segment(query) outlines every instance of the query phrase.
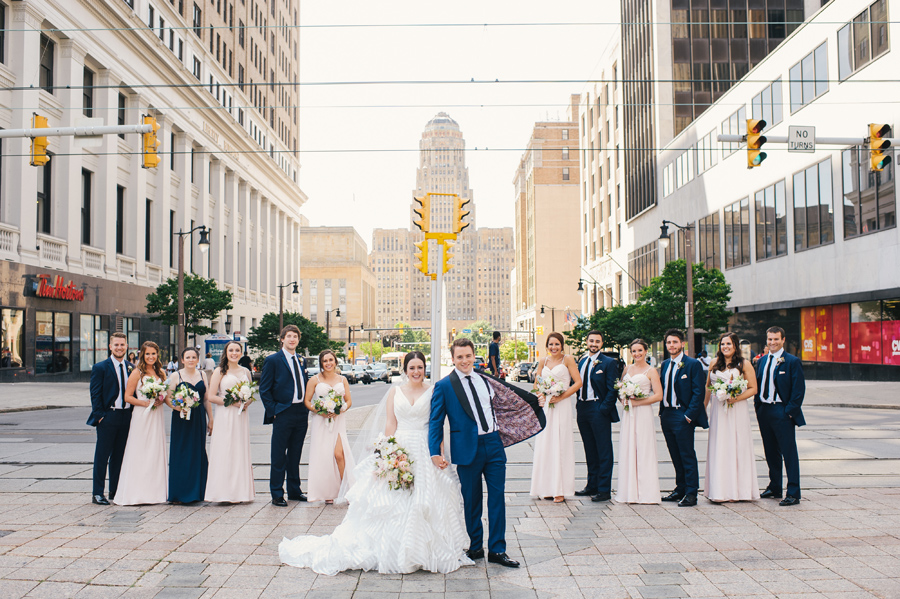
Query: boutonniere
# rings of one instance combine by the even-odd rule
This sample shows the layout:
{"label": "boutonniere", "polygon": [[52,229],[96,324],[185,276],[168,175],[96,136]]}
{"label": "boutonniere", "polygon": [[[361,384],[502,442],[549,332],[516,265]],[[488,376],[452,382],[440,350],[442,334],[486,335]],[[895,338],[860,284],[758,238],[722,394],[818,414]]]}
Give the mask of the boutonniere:
{"label": "boutonniere", "polygon": [[133,371],[134,367],[130,365],[129,364],[126,368],[128,374],[129,374]]}
{"label": "boutonniere", "polygon": [[676,365],[676,370],[681,370],[684,365],[684,361],[680,362]]}
{"label": "boutonniere", "polygon": [[781,364],[785,362],[785,359],[782,357],[781,357],[776,360],[776,365]]}

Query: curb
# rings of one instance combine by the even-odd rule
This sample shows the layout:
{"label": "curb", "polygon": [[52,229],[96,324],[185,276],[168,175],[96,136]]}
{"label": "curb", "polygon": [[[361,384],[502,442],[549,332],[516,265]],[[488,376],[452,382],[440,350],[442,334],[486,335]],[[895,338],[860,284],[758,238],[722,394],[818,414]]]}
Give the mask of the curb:
{"label": "curb", "polygon": [[77,408],[83,406],[62,406],[44,405],[39,406],[35,406],[14,408],[0,408],[0,414],[5,413],[12,413],[33,411],[46,410],[50,410],[70,408]]}

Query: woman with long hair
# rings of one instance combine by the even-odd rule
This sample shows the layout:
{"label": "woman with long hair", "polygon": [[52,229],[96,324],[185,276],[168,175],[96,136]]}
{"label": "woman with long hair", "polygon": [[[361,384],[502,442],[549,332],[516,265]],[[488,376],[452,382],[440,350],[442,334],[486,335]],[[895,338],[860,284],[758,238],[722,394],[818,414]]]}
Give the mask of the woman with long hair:
{"label": "woman with long hair", "polygon": [[159,359],[159,346],[151,341],[146,341],[141,346],[137,359],[138,363],[129,376],[124,396],[125,401],[135,406],[123,459],[121,475],[117,492],[113,501],[118,505],[134,505],[163,503],[167,502],[168,484],[164,416],[161,406],[164,402],[165,394],[148,396],[143,392],[150,389],[144,385],[155,383],[164,384],[166,377]]}
{"label": "woman with long hair", "polygon": [[563,502],[566,496],[574,496],[575,482],[574,431],[573,427],[574,409],[573,395],[581,388],[582,382],[576,359],[564,353],[564,338],[559,332],[550,332],[546,342],[548,356],[540,360],[535,371],[541,379],[559,382],[561,393],[554,396],[537,395],[546,415],[546,428],[535,437],[532,478],[530,494],[536,497],[553,498],[555,503]]}
{"label": "woman with long hair", "polygon": [[[204,500],[208,471],[208,460],[206,450],[206,434],[213,428],[212,405],[206,401],[207,381],[203,372],[197,368],[199,361],[199,351],[192,347],[187,347],[181,352],[181,362],[185,367],[171,374],[168,380],[169,389],[165,401],[172,410],[170,441],[169,485],[168,500],[173,503],[191,503]],[[198,407],[186,410],[173,405],[172,400],[175,394],[180,391],[192,392],[201,403]]]}
{"label": "woman with long hair", "polygon": [[[306,388],[305,405],[310,412],[310,449],[308,483],[308,500],[332,503],[338,496],[344,475],[350,476],[355,465],[348,440],[346,428],[345,413],[353,405],[348,383],[337,367],[337,358],[333,350],[327,349],[320,353],[318,361],[320,372],[312,378]],[[343,405],[336,416],[318,413],[313,404],[316,399],[320,399],[325,403],[330,395],[342,396]]]}
{"label": "woman with long hair", "polygon": [[[715,362],[711,365],[708,375],[705,403],[709,410],[709,424],[708,447],[704,488],[706,496],[713,502],[737,501],[759,499],[759,493],[755,456],[751,432],[751,409],[749,400],[755,396],[757,389],[757,380],[752,364],[740,353],[740,341],[736,333],[724,333],[720,339]],[[747,381],[747,389],[735,397],[720,397],[710,392],[709,387],[717,381],[733,381],[741,377]]]}
{"label": "woman with long hair", "polygon": [[216,405],[209,452],[209,469],[204,500],[212,502],[237,503],[253,501],[255,494],[250,447],[249,420],[249,410],[239,402],[226,407],[224,403],[226,392],[239,383],[252,381],[252,374],[238,363],[243,354],[241,344],[230,340],[224,347],[220,363],[214,371],[206,397],[207,401]]}
{"label": "woman with long hair", "polygon": [[623,401],[623,413],[620,429],[618,456],[618,477],[616,501],[624,503],[640,503],[645,504],[660,503],[661,499],[658,469],[654,405],[662,400],[663,394],[662,386],[658,371],[649,365],[646,359],[649,346],[643,339],[635,339],[630,346],[633,363],[627,367],[622,377],[623,382],[629,381],[639,386],[646,398],[629,400],[627,404]]}

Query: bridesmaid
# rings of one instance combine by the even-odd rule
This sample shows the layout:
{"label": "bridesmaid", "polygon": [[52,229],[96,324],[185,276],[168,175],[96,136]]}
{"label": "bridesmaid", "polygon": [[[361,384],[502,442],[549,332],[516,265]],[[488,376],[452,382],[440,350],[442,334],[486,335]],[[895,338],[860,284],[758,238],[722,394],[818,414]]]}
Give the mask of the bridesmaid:
{"label": "bridesmaid", "polygon": [[160,407],[164,400],[147,401],[138,395],[137,389],[143,377],[148,376],[159,382],[165,381],[165,374],[159,361],[159,349],[156,343],[148,340],[142,344],[137,358],[138,362],[128,379],[124,396],[125,401],[135,406],[124,454],[119,485],[113,502],[119,505],[135,505],[165,503],[167,499],[167,475],[166,440],[163,411]]}
{"label": "bridesmaid", "polygon": [[[708,374],[705,404],[709,410],[709,428],[705,483],[705,494],[713,502],[752,500],[759,498],[755,453],[751,433],[750,399],[757,393],[757,379],[752,365],[739,351],[739,337],[734,333],[725,333],[720,340],[716,360],[711,366]],[[740,374],[748,383],[747,390],[735,398],[722,400],[712,396],[709,387],[718,380],[731,380]]]}
{"label": "bridesmaid", "polygon": [[658,466],[654,406],[663,399],[662,385],[657,370],[649,365],[646,358],[649,347],[645,341],[637,338],[630,346],[633,362],[625,371],[621,380],[633,382],[640,386],[647,398],[631,401],[629,410],[623,412],[620,430],[618,458],[618,477],[616,501],[625,503],[658,504],[661,500]]}
{"label": "bridesmaid", "polygon": [[225,345],[219,365],[214,371],[206,397],[207,402],[216,404],[214,420],[215,426],[211,436],[209,452],[209,469],[204,500],[211,502],[239,503],[253,501],[255,494],[250,447],[248,408],[240,410],[240,404],[234,404],[228,407],[223,406],[226,391],[241,381],[252,381],[251,372],[237,363],[242,356],[242,348],[239,342],[231,341]]}
{"label": "bridesmaid", "polygon": [[[168,501],[174,503],[193,503],[204,499],[207,480],[208,464],[206,449],[206,432],[211,432],[213,423],[211,404],[205,400],[207,386],[203,372],[197,369],[199,354],[195,348],[187,348],[182,351],[181,360],[185,367],[171,374],[168,380],[169,391],[166,398],[166,404],[172,408],[169,473],[169,490]],[[201,405],[191,410],[189,420],[181,417],[181,409],[173,406],[172,401],[175,392],[182,386],[194,391],[199,395]]]}
{"label": "bridesmaid", "polygon": [[[311,432],[308,483],[309,487],[308,501],[318,501],[323,500],[331,504],[338,495],[345,472],[349,477],[355,465],[348,441],[346,429],[345,413],[353,405],[347,379],[338,373],[336,356],[332,350],[324,350],[319,355],[320,373],[313,377],[307,386],[305,405],[310,412],[310,428]],[[330,419],[316,413],[312,403],[314,397],[323,397],[332,389],[343,395],[345,403],[339,415]],[[333,420],[333,425],[329,426],[329,420]]]}
{"label": "bridesmaid", "polygon": [[[574,454],[574,401],[571,397],[583,386],[576,360],[563,352],[564,342],[563,336],[557,332],[550,332],[546,344],[549,355],[539,361],[535,372],[542,377],[552,376],[566,388],[560,396],[547,398],[539,393],[538,398],[546,416],[546,428],[535,437],[533,469],[530,495],[538,497],[553,498],[555,503],[563,502],[566,496],[573,496],[575,491]],[[570,380],[575,382],[570,386]]]}

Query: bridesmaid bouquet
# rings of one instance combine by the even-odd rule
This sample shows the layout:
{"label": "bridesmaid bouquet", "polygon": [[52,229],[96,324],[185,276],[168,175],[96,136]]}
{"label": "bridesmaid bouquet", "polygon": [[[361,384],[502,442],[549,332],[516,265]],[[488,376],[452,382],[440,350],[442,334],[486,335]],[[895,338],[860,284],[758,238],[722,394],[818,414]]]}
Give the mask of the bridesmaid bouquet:
{"label": "bridesmaid bouquet", "polygon": [[240,403],[239,413],[251,403],[259,398],[258,384],[248,381],[241,381],[225,391],[226,392],[223,401],[224,406],[227,407]]}
{"label": "bridesmaid bouquet", "polygon": [[[565,390],[563,383],[557,380],[551,373],[545,376],[537,376],[535,380],[535,385],[531,392],[541,394],[548,398],[562,395]],[[550,403],[549,406],[551,409],[555,408],[556,403]]]}
{"label": "bridesmaid bouquet", "polygon": [[325,395],[315,397],[312,402],[313,407],[318,415],[324,416],[328,417],[328,426],[329,432],[334,427],[333,418],[340,414],[344,404],[344,395],[331,388]]}
{"label": "bridesmaid bouquet", "polygon": [[173,395],[172,406],[180,409],[180,417],[186,420],[190,420],[191,410],[200,406],[200,398],[198,393],[187,385],[182,383],[177,389]]}
{"label": "bridesmaid bouquet", "polygon": [[748,387],[748,381],[742,375],[738,374],[728,380],[719,379],[712,383],[708,389],[715,394],[718,400],[726,403],[728,408],[733,407],[733,403],[728,401],[737,397],[743,393]]}
{"label": "bridesmaid bouquet", "polygon": [[148,409],[153,410],[157,407],[156,402],[163,400],[168,390],[168,384],[158,381],[151,376],[143,376],[137,389],[137,393],[140,398],[151,403]]}
{"label": "bridesmaid bouquet", "polygon": [[381,433],[374,443],[376,458],[374,476],[386,479],[391,490],[408,490],[413,487],[414,477],[410,467],[413,463],[406,450],[397,444],[395,437],[386,437]]}
{"label": "bridesmaid bouquet", "polygon": [[633,400],[646,398],[647,396],[639,385],[631,381],[623,381],[618,378],[614,386],[618,392],[618,396],[623,403],[623,411],[629,411]]}

